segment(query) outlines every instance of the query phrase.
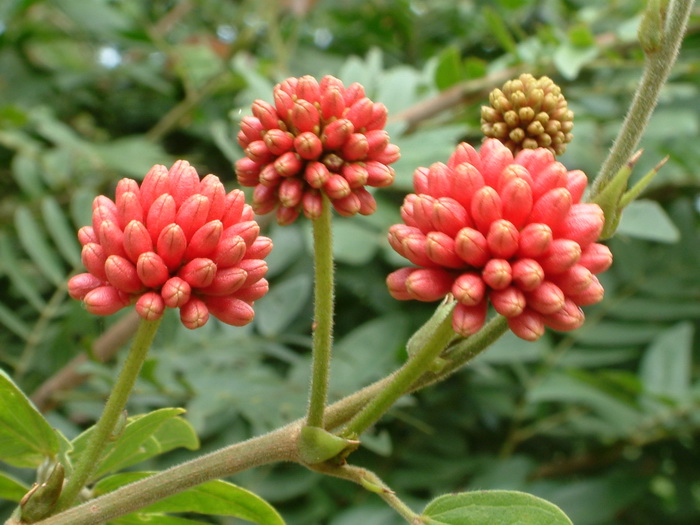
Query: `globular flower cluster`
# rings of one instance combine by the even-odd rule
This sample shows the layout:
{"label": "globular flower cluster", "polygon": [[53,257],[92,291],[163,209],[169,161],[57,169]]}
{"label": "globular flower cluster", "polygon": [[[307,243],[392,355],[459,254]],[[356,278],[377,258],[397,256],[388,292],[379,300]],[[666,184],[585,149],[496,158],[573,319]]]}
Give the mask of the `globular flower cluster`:
{"label": "globular flower cluster", "polygon": [[544,76],[538,79],[526,73],[517,78],[506,82],[502,89],[494,89],[489,96],[489,106],[481,106],[481,129],[485,136],[500,139],[514,154],[523,149],[546,148],[556,155],[562,154],[566,148],[566,144],[572,140],[573,114],[559,88],[549,77]]}
{"label": "globular flower cluster", "polygon": [[226,191],[217,176],[209,175],[200,180],[196,171],[187,161],[178,161],[169,169],[157,164],[147,174],[141,184],[126,178],[119,181],[114,202],[106,196],[97,196],[93,203],[92,225],[81,228],[77,234],[82,245],[82,261],[88,272],[70,278],[68,288],[71,296],[84,302],[88,311],[100,315],[109,315],[133,303],[139,315],[146,320],[160,319],[166,307],[179,308],[181,321],[189,329],[199,328],[208,321],[210,313],[225,323],[242,327],[253,319],[253,303],[268,291],[265,258],[272,248],[271,240],[260,235],[251,206],[245,204],[242,190]]}
{"label": "globular flower cluster", "polygon": [[457,301],[452,320],[455,331],[464,336],[475,333],[484,325],[489,301],[496,311],[507,318],[509,326],[516,335],[527,340],[536,340],[544,333],[545,327],[566,331],[578,328],[585,319],[580,307],[598,302],[603,298],[603,288],[595,275],[607,269],[612,261],[611,251],[605,246],[596,242],[604,224],[603,212],[597,204],[580,202],[588,180],[582,171],[569,171],[546,149],[523,150],[514,157],[510,150],[496,139],[486,139],[479,152],[464,142],[459,145],[446,164],[437,163],[428,168],[418,168],[414,174],[415,193],[406,197],[401,210],[404,223],[390,227],[389,240],[392,248],[417,266],[399,269],[388,276],[387,283],[392,296],[401,300],[435,301],[451,293]]}
{"label": "globular flower cluster", "polygon": [[388,133],[383,129],[387,119],[387,108],[382,104],[373,102],[365,96],[364,88],[357,82],[346,87],[336,78],[327,75],[319,82],[311,76],[286,79],[274,88],[274,105],[258,99],[252,105],[253,116],[243,117],[237,139],[247,156],[236,162],[236,174],[241,185],[255,187],[252,205],[256,213],[263,214],[276,210],[277,222],[290,225],[302,212],[310,219],[318,218],[322,209],[322,193],[327,196],[338,213],[344,216],[374,213],[377,202],[364,186],[381,187],[390,185],[394,179],[394,170],[388,165],[399,159],[399,148],[390,142]]}

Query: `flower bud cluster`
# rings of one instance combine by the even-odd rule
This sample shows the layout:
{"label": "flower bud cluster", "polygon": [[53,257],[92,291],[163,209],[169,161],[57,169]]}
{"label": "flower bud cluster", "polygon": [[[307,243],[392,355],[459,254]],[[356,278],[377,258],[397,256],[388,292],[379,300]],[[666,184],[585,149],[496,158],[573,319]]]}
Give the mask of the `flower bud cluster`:
{"label": "flower bud cluster", "polygon": [[605,246],[596,242],[604,224],[603,210],[596,204],[580,202],[588,180],[582,171],[569,171],[545,148],[523,150],[514,157],[510,150],[496,139],[486,139],[479,152],[466,143],[459,145],[446,164],[436,163],[428,168],[418,168],[414,174],[415,193],[406,197],[401,210],[404,223],[391,226],[388,241],[396,251],[416,266],[397,270],[388,276],[387,283],[392,296],[400,300],[436,301],[451,293],[458,302],[453,315],[453,329],[463,336],[473,334],[484,325],[489,301],[497,312],[506,317],[511,330],[522,339],[536,340],[544,333],[545,327],[565,331],[579,328],[585,319],[580,307],[598,302],[603,298],[603,288],[595,275],[607,269],[612,261],[611,251]]}
{"label": "flower bud cluster", "polygon": [[98,315],[109,315],[133,303],[139,315],[148,321],[162,317],[166,307],[179,309],[182,323],[190,330],[204,325],[211,314],[227,324],[242,326],[253,320],[253,303],[268,291],[265,258],[272,249],[271,239],[261,236],[251,206],[245,204],[242,190],[226,191],[217,176],[209,175],[200,180],[196,170],[187,161],[178,161],[169,169],[158,164],[150,170],[141,184],[126,178],[119,181],[114,202],[104,195],[94,198],[92,224],[79,229],[78,237],[82,245],[82,261],[88,271],[69,279],[68,288],[71,296],[84,302],[88,311]]}
{"label": "flower bud cluster", "polygon": [[275,210],[279,224],[291,224],[302,212],[310,219],[318,218],[322,209],[322,193],[327,196],[338,213],[345,216],[374,213],[377,203],[364,186],[381,187],[390,185],[394,179],[394,170],[388,165],[399,159],[399,147],[390,143],[388,133],[383,129],[387,119],[386,107],[367,98],[361,85],[355,82],[346,88],[341,81],[331,76],[326,76],[319,82],[310,75],[286,80],[274,87],[274,105],[258,99],[252,105],[252,116],[243,117],[237,138],[246,156],[236,162],[236,174],[241,185],[255,187],[252,206],[256,213],[263,214]]}
{"label": "flower bud cluster", "polygon": [[502,88],[493,90],[489,96],[490,106],[481,106],[481,130],[488,137],[497,138],[507,146],[514,154],[523,149],[546,148],[556,155],[562,154],[566,148],[566,144],[572,140],[573,112],[568,109],[567,103],[558,86],[546,75],[536,80],[531,74],[522,74],[519,78],[507,81]]}

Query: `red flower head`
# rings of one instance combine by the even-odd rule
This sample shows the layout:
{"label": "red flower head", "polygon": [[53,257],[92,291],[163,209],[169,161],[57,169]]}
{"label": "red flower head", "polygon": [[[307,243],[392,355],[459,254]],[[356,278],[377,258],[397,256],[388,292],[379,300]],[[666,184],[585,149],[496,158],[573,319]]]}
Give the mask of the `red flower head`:
{"label": "red flower head", "polygon": [[513,332],[523,339],[536,340],[542,335],[546,326],[558,330],[574,330],[583,324],[584,315],[580,307],[598,302],[603,298],[603,287],[594,275],[608,269],[613,259],[607,246],[596,243],[605,221],[599,205],[579,202],[588,180],[582,171],[569,171],[545,148],[523,150],[514,157],[509,149],[496,139],[487,139],[479,152],[466,143],[460,144],[446,164],[437,163],[428,168],[418,168],[413,175],[416,193],[407,195],[401,210],[404,223],[390,227],[389,242],[396,251],[417,266],[399,269],[388,276],[387,281],[391,295],[400,300],[436,301],[451,292],[458,302],[453,315],[453,329],[463,336],[473,334],[484,325],[489,300],[497,312],[506,317]]}
{"label": "red flower head", "polygon": [[388,165],[399,159],[399,147],[390,143],[388,133],[383,129],[387,118],[386,107],[367,98],[361,85],[356,82],[345,88],[341,81],[331,76],[325,76],[320,83],[310,76],[286,80],[274,87],[274,105],[258,99],[252,105],[253,115],[242,118],[238,141],[247,156],[236,162],[236,172],[240,185],[255,187],[252,206],[255,212],[262,214],[277,209],[277,220],[281,225],[294,222],[301,211],[310,219],[316,219],[321,213],[322,193],[326,194],[337,212],[345,216],[374,213],[377,203],[364,186],[381,187],[391,185],[395,172]]}
{"label": "red flower head", "polygon": [[92,225],[81,228],[77,235],[83,247],[82,260],[88,271],[71,278],[68,284],[70,296],[83,301],[90,312],[99,315],[109,315],[135,302],[137,313],[146,320],[160,319],[166,307],[179,308],[181,320],[187,328],[193,329],[206,324],[210,313],[227,324],[242,326],[253,320],[253,302],[267,292],[268,284],[264,277],[268,267],[263,260],[273,247],[270,239],[261,236],[251,207],[245,203],[243,191],[233,190],[227,194],[218,177],[208,174],[201,182],[196,170],[185,161],[177,161],[170,170],[158,164],[150,170],[140,185],[132,179],[123,179],[117,184],[115,202],[102,195],[94,199]]}

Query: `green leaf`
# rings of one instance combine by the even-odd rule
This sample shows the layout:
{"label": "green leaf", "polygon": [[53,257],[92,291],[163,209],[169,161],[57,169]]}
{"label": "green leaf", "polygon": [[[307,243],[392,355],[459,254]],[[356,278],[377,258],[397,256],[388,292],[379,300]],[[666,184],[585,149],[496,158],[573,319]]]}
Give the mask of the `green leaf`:
{"label": "green leaf", "polygon": [[577,375],[556,372],[549,375],[528,393],[528,402],[533,403],[545,402],[576,403],[589,407],[594,410],[597,415],[607,423],[610,432],[620,435],[624,435],[639,425],[643,415],[630,403],[622,397],[622,393],[614,389],[616,385],[596,376],[587,375],[578,370]]}
{"label": "green leaf", "polygon": [[636,200],[629,204],[623,212],[621,220],[616,233],[627,235],[641,239],[667,243],[674,243],[680,241],[680,232],[657,201],[647,200]]}
{"label": "green leaf", "polygon": [[497,11],[491,7],[484,7],[483,12],[487,25],[489,29],[489,33],[495,37],[503,48],[505,50],[510,53],[517,54],[517,45],[503,19]]}
{"label": "green leaf", "polygon": [[158,144],[148,140],[143,136],[137,135],[116,139],[107,143],[94,145],[93,150],[107,167],[118,172],[137,179],[142,179],[154,164],[163,164],[170,161],[169,157]]}
{"label": "green leaf", "polygon": [[45,308],[46,303],[37,289],[35,281],[23,273],[21,267],[17,262],[20,258],[10,240],[6,234],[0,232],[0,266],[9,279],[12,284],[22,295],[36,310],[41,311]]}
{"label": "green leaf", "polygon": [[334,221],[333,230],[333,251],[336,261],[356,265],[367,264],[373,258],[385,236],[371,229],[357,221],[343,219]]}
{"label": "green leaf", "polygon": [[[177,417],[186,411],[181,408],[163,408],[150,413],[129,418],[123,433],[112,443],[107,446],[92,479],[96,479],[108,473],[116,471],[177,447],[184,446],[190,449],[198,448],[198,441],[192,427],[184,420]],[[86,446],[94,427],[92,427],[76,437],[72,444],[74,448],[71,455],[77,458]]]}
{"label": "green leaf", "polygon": [[555,505],[540,498],[521,492],[500,490],[451,494],[439,497],[428,504],[424,511],[422,516],[432,519],[427,522],[442,525],[572,525],[571,520]]}
{"label": "green leaf", "polygon": [[79,267],[81,264],[81,248],[77,238],[76,230],[70,224],[65,214],[56,200],[52,197],[47,197],[42,200],[41,206],[45,225],[53,241],[61,255],[74,267]]}
{"label": "green leaf", "polygon": [[112,520],[108,523],[111,525],[152,525],[156,524],[161,525],[189,525],[198,524],[207,525],[211,522],[206,522],[166,515],[158,513],[135,513]]}
{"label": "green leaf", "polygon": [[682,322],[662,332],[655,338],[647,349],[641,361],[639,375],[645,391],[652,394],[673,399],[679,401],[686,399],[690,391],[692,368],[693,325],[689,322]]}
{"label": "green leaf", "polygon": [[54,250],[47,241],[44,233],[28,208],[20,205],[15,214],[15,224],[21,244],[33,261],[41,271],[55,286],[60,287],[64,285],[65,273],[61,261],[57,256]]}
{"label": "green leaf", "polygon": [[20,152],[13,157],[12,162],[12,173],[19,187],[31,197],[38,197],[44,192],[44,185],[41,178],[41,170],[36,158],[36,154],[32,155],[27,152]]}
{"label": "green leaf", "polygon": [[465,77],[460,50],[455,46],[449,46],[442,51],[438,57],[438,63],[435,72],[435,83],[441,91],[457,83]]}
{"label": "green leaf", "polygon": [[281,333],[294,319],[305,305],[312,289],[311,278],[305,274],[296,274],[280,282],[276,282],[267,295],[256,302],[256,325],[263,335],[270,336]]}
{"label": "green leaf", "polygon": [[0,303],[0,323],[25,341],[31,337],[32,329],[18,316],[17,316],[13,310]]}
{"label": "green leaf", "polygon": [[19,502],[29,489],[25,484],[4,473],[0,473],[0,500],[5,500]]}
{"label": "green leaf", "polygon": [[54,430],[19,388],[4,371],[0,370],[0,460],[17,467],[38,467],[46,457],[54,457],[59,450],[59,444]]}
{"label": "green leaf", "polygon": [[[262,525],[284,525],[283,519],[271,505],[258,496],[244,489],[225,481],[215,480],[200,485],[164,499],[143,509],[143,513],[159,513],[188,512],[224,516],[231,516],[247,520]],[[99,481],[94,488],[94,494],[98,496],[112,491],[126,484],[148,477],[152,473],[134,472],[117,474]]]}
{"label": "green leaf", "polygon": [[597,57],[599,51],[597,47],[581,47],[573,45],[567,42],[558,47],[553,56],[553,60],[555,65],[563,77],[568,80],[572,80],[576,78],[583,67]]}

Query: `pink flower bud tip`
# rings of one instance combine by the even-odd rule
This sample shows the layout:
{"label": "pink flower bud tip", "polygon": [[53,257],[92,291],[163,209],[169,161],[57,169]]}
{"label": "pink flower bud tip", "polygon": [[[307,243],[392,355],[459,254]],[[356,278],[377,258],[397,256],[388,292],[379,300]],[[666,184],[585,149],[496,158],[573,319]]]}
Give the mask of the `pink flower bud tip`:
{"label": "pink flower bud tip", "polygon": [[386,108],[381,104],[376,104],[366,97],[362,86],[355,84],[346,87],[337,78],[326,76],[320,82],[310,77],[290,78],[275,86],[273,91],[274,105],[258,100],[252,106],[253,115],[242,119],[238,140],[247,157],[236,162],[236,173],[240,185],[254,187],[254,207],[258,213],[275,212],[279,224],[291,224],[302,213],[312,220],[320,215],[319,207],[323,201],[308,191],[312,189],[325,193],[336,211],[345,216],[374,213],[377,201],[365,191],[365,186],[384,187],[393,183],[395,173],[389,166],[400,158],[398,146],[392,144],[384,128],[387,118]]}
{"label": "pink flower bud tip", "polygon": [[594,275],[606,270],[613,260],[609,248],[595,242],[602,231],[603,215],[598,205],[580,202],[586,180],[581,171],[568,172],[545,148],[524,150],[514,158],[508,148],[495,139],[487,139],[479,152],[467,144],[459,145],[447,164],[437,163],[428,168],[418,168],[414,173],[415,193],[407,196],[400,212],[404,223],[392,226],[388,232],[391,247],[416,266],[398,269],[389,275],[387,282],[391,295],[400,300],[436,301],[451,292],[458,302],[453,315],[453,327],[459,335],[467,336],[479,330],[485,321],[488,304],[508,319],[509,326],[516,335],[527,340],[539,339],[547,326],[556,330],[573,330],[583,324],[584,314],[579,307],[599,302],[603,297],[603,287]]}
{"label": "pink flower bud tip", "polygon": [[[223,322],[240,326],[253,319],[252,303],[267,293],[268,285],[264,277],[268,267],[263,259],[271,252],[272,244],[268,238],[262,237],[251,207],[245,204],[242,191],[234,190],[227,194],[218,178],[212,174],[201,180],[192,166],[185,161],[179,161],[169,170],[162,166],[153,167],[140,185],[131,179],[124,179],[117,184],[116,204],[105,196],[98,196],[93,203],[93,224],[80,230],[78,236],[83,247],[82,260],[88,271],[69,279],[68,289],[71,296],[84,302],[88,311],[98,315],[109,315],[131,304],[143,319],[156,320],[162,316],[166,307],[180,309],[180,317],[186,327],[193,329],[206,323],[211,313]],[[247,119],[242,139],[247,145],[257,141],[267,147],[262,140],[264,123],[272,124],[271,106],[259,102],[254,109],[257,117]],[[281,148],[279,140],[273,143]]]}

